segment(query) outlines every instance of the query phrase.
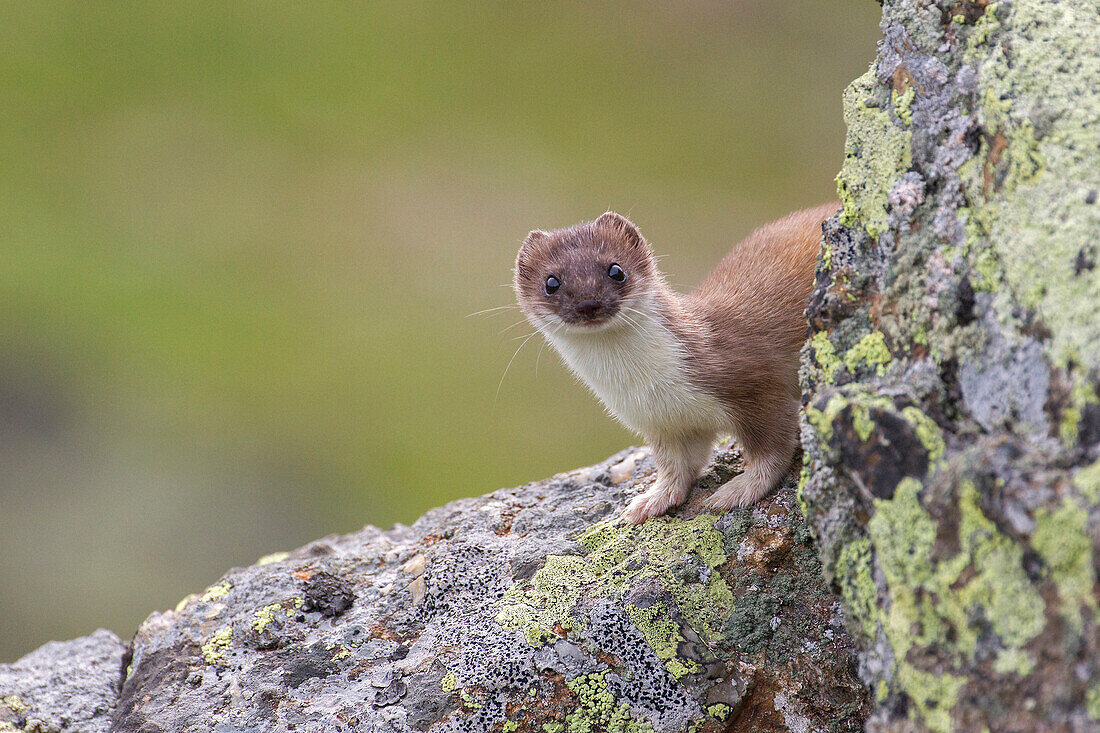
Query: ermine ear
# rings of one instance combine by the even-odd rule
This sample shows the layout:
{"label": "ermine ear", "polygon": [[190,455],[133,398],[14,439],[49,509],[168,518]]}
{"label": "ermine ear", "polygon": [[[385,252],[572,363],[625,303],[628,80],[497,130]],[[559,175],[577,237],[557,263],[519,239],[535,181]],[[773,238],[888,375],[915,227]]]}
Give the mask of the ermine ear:
{"label": "ermine ear", "polygon": [[546,231],[540,230],[533,230],[528,234],[524,240],[524,246],[530,246],[539,242],[549,240],[550,236]]}
{"label": "ermine ear", "polygon": [[597,228],[602,228],[617,232],[631,245],[642,248],[647,248],[646,242],[635,225],[627,218],[613,211],[607,211],[595,221]]}
{"label": "ermine ear", "polygon": [[515,272],[518,277],[527,278],[531,276],[532,272],[529,266],[529,262],[531,255],[530,249],[550,240],[550,236],[547,232],[540,230],[532,230],[525,238],[523,244],[517,255]]}

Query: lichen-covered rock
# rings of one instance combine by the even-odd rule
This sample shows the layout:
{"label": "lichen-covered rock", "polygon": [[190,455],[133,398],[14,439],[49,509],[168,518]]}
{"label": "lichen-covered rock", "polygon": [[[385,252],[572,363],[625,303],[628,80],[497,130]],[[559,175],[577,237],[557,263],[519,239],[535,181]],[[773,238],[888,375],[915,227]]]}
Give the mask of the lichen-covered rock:
{"label": "lichen-covered rock", "polygon": [[885,37],[873,67],[845,93],[846,158],[837,182],[844,209],[828,226],[810,313],[813,336],[803,353],[805,471],[799,494],[829,577],[842,592],[850,627],[861,645],[860,670],[877,703],[868,730],[1082,731],[1100,729],[1100,636],[1097,577],[1100,537],[1100,271],[1097,267],[1100,204],[1100,1],[886,0],[882,25]]}
{"label": "lichen-covered rock", "polygon": [[[681,511],[637,527],[613,521],[625,502],[654,478],[648,452],[631,449],[603,464],[523,487],[459,501],[430,512],[412,526],[331,537],[235,571],[172,611],[152,615],[139,630],[115,715],[114,731],[536,731],[540,733],[606,731],[859,731],[869,711],[869,696],[856,677],[854,656],[836,597],[827,592],[791,484],[751,510],[717,516],[698,512],[705,490]],[[703,481],[711,489],[739,468],[737,453],[726,446]]]}
{"label": "lichen-covered rock", "polygon": [[40,733],[71,731],[82,733],[103,733],[109,730],[122,681],[123,663],[128,651],[127,646],[111,632],[101,629],[86,637],[64,642],[50,642],[13,663],[0,666],[0,732],[29,731]]}

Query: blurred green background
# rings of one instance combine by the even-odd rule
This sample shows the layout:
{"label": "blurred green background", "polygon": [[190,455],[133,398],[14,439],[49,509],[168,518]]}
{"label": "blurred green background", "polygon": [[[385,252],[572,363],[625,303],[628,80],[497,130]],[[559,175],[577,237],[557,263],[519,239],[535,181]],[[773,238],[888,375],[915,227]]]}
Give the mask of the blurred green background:
{"label": "blurred green background", "polygon": [[539,342],[532,339],[497,387],[526,327],[514,309],[468,318],[468,314],[513,302],[507,285],[515,251],[528,229],[565,226],[612,208],[631,215],[660,252],[672,283],[688,288],[752,227],[792,209],[829,200],[842,156],[841,90],[873,57],[879,10],[871,0],[732,2],[468,2],[276,3],[21,2],[0,4],[0,661],[10,661],[50,639],[74,637],[105,625],[126,638],[146,615],[214,582],[228,567],[332,533],[413,520],[428,507],[598,461],[636,439],[614,424]]}

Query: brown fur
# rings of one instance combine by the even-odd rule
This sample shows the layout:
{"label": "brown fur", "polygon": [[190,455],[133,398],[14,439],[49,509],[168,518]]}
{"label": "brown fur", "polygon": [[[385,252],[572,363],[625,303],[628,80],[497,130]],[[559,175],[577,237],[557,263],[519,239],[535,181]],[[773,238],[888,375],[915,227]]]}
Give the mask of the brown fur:
{"label": "brown fur", "polygon": [[677,331],[675,324],[669,324],[693,357],[688,367],[701,386],[717,395],[727,409],[746,454],[745,480],[721,488],[708,504],[721,508],[752,503],[771,490],[784,474],[797,448],[797,416],[799,405],[798,354],[807,336],[805,305],[811,294],[822,233],[822,222],[840,208],[837,202],[797,212],[757,229],[733,248],[696,290],[683,298],[684,307],[704,323],[706,328]]}

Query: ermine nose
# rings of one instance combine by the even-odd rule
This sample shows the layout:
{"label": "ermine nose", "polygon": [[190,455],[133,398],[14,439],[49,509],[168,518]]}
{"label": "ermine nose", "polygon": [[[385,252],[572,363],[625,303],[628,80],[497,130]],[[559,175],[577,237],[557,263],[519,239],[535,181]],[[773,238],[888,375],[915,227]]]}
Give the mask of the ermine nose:
{"label": "ermine nose", "polygon": [[590,318],[596,315],[601,308],[601,302],[595,299],[587,299],[578,303],[575,307],[576,312],[583,317]]}

